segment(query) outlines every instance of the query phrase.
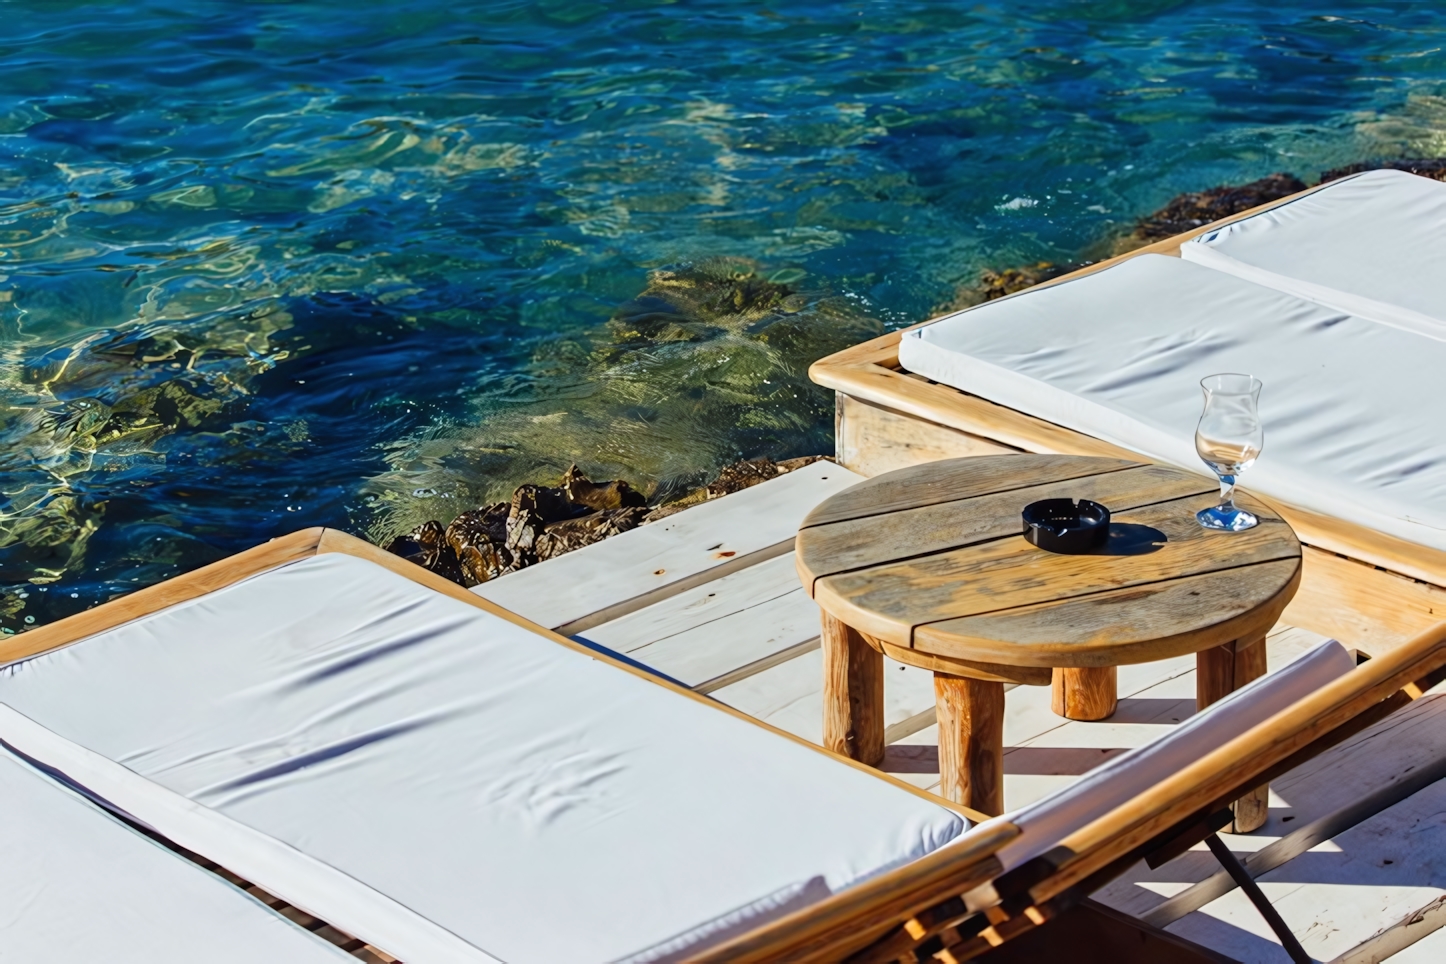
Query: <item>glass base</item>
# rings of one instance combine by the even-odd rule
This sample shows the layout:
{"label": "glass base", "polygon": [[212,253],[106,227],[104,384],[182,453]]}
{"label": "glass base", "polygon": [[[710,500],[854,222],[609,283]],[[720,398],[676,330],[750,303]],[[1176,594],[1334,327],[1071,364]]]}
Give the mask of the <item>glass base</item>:
{"label": "glass base", "polygon": [[1249,512],[1235,507],[1215,506],[1197,512],[1196,517],[1201,526],[1208,529],[1231,531],[1242,531],[1252,528],[1258,524],[1258,518]]}

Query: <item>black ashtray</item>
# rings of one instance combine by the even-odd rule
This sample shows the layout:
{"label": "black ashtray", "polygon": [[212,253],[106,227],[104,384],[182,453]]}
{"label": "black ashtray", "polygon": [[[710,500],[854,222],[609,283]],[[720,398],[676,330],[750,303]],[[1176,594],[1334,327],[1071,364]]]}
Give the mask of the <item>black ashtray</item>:
{"label": "black ashtray", "polygon": [[1023,533],[1027,540],[1041,549],[1064,554],[1084,554],[1105,545],[1109,535],[1110,512],[1105,506],[1083,498],[1077,502],[1067,498],[1039,500],[1026,506],[1022,513]]}

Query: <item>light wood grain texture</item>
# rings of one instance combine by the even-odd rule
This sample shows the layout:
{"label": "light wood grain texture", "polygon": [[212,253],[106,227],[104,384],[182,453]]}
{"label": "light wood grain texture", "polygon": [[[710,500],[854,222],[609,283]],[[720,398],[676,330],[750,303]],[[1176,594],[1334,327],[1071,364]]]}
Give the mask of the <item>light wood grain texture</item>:
{"label": "light wood grain texture", "polygon": [[996,815],[1003,811],[1003,747],[1004,689],[1002,684],[935,672],[934,677],[939,738],[939,765],[942,795],[947,799],[987,814]]}
{"label": "light wood grain texture", "polygon": [[856,519],[875,518],[927,506],[1026,489],[1055,482],[1101,476],[1118,471],[1145,467],[1137,460],[1100,460],[1091,462],[1069,457],[1018,456],[1013,454],[945,460],[901,469],[862,482],[818,504],[804,519],[799,528],[805,529]]}
{"label": "light wood grain texture", "polygon": [[882,760],[884,745],[884,704],[883,655],[863,639],[862,635],[826,612],[821,615],[823,662],[823,730],[824,748],[870,765]]}
{"label": "light wood grain texture", "polygon": [[576,635],[625,655],[695,688],[711,683],[714,689],[744,678],[743,667],[752,667],[755,672],[770,667],[772,658],[789,650],[801,655],[800,646],[819,637],[819,610],[797,583],[791,554],[787,554],[668,598],[647,608]]}
{"label": "light wood grain texture", "polygon": [[[1126,467],[1065,480],[1030,484],[1027,466],[1037,460],[1028,456],[1003,456],[950,461],[903,470],[898,475],[929,475],[936,470],[943,477],[967,475],[969,462],[1022,463],[1003,491],[984,493],[917,506],[906,506],[837,522],[814,523],[814,519],[826,511],[832,513],[835,501],[850,501],[863,510],[864,496],[871,490],[885,495],[887,503],[904,501],[887,498],[897,487],[884,485],[895,473],[859,485],[838,500],[829,500],[806,519],[796,541],[799,570],[814,579],[1021,534],[1023,507],[1042,499],[1088,498],[1106,505],[1117,515],[1148,505],[1189,496],[1211,494],[1219,488],[1180,470],[1154,465]],[[1075,472],[1082,470],[1078,459],[1070,459]]]}
{"label": "light wood grain texture", "polygon": [[[1387,724],[1378,724],[1357,739],[1371,743],[1372,757],[1355,771],[1340,774],[1331,786],[1319,787],[1301,804],[1318,807],[1320,794],[1335,799],[1342,779],[1355,795],[1342,806],[1313,819],[1303,819],[1309,811],[1290,814],[1292,830],[1261,849],[1247,854],[1241,861],[1252,877],[1258,878],[1357,825],[1365,823],[1400,802],[1446,777],[1446,755],[1438,746],[1436,754],[1404,763],[1401,744],[1408,731],[1420,729],[1411,717],[1438,716],[1445,705],[1439,696],[1427,697],[1398,712]],[[1165,926],[1221,897],[1237,886],[1226,871],[1220,870],[1144,912],[1141,917],[1154,926]],[[1188,861],[1175,861],[1165,867],[1189,874]],[[1330,754],[1306,764],[1309,768],[1323,770]]]}
{"label": "light wood grain texture", "polygon": [[[1229,644],[1200,651],[1197,655],[1197,709],[1201,710],[1267,673],[1267,652],[1264,633],[1254,637],[1246,637]],[[1267,820],[1269,785],[1262,785],[1236,799],[1231,805],[1233,820],[1226,832],[1241,834],[1259,829]]]}
{"label": "light wood grain texture", "polygon": [[[1381,957],[1361,957],[1366,952],[1394,952],[1442,926],[1436,909],[1440,890],[1442,786],[1423,791],[1439,778],[1446,755],[1446,696],[1428,695],[1276,780],[1271,819],[1257,837],[1229,840],[1252,874],[1267,874],[1262,883],[1296,933],[1318,960],[1375,961]],[[1259,954],[1269,934],[1259,933],[1246,903],[1216,900],[1234,889],[1208,853],[1193,851],[1155,870],[1137,865],[1096,894],[1104,902],[1162,926],[1215,901],[1209,912],[1187,926],[1194,937],[1239,957]],[[1391,795],[1391,803],[1370,808],[1343,827],[1317,829],[1382,794]],[[1208,882],[1203,894],[1198,888],[1164,899],[1184,884]],[[1184,897],[1189,901],[1175,913],[1170,906]],[[1278,666],[1280,653],[1273,647],[1270,662]],[[1413,960],[1409,952],[1391,962]]]}
{"label": "light wood grain texture", "polygon": [[738,558],[773,549],[776,556],[787,552],[802,518],[821,501],[862,479],[832,462],[818,462],[723,498],[714,500],[553,559],[544,566],[530,567],[475,587],[474,593],[549,627],[566,628],[569,633],[583,632],[592,626],[579,623],[594,613],[610,609],[609,620],[625,614],[618,607],[635,599],[646,605],[660,601],[658,593],[698,584],[687,580],[737,568],[728,565]]}
{"label": "light wood grain texture", "polygon": [[[712,690],[713,698],[760,720],[819,746],[823,745],[823,656],[821,646],[727,686]],[[928,671],[886,659],[884,665],[885,690],[884,713],[885,730],[906,724],[934,707],[933,675]]]}
{"label": "light wood grain texture", "polygon": [[[867,634],[901,645],[926,645],[913,629],[933,623],[930,639],[946,635],[949,628],[936,625],[954,619],[1157,583],[1269,561],[1299,558],[1301,549],[1288,528],[1264,506],[1252,503],[1251,510],[1261,514],[1261,525],[1242,533],[1222,533],[1201,529],[1192,517],[1195,511],[1212,503],[1212,496],[1195,496],[1120,514],[1117,524],[1162,532],[1166,538],[1155,550],[1141,555],[1063,555],[1037,550],[1021,538],[1008,538],[919,558],[821,578],[813,584],[816,602]],[[1043,640],[968,652],[972,659],[1030,665],[1057,665],[1089,647]],[[1117,662],[1148,660],[1178,655],[1178,651],[1152,646],[1149,640],[1131,640],[1138,644],[1130,656]],[[1193,627],[1182,625],[1168,637],[1181,637]],[[928,646],[938,656],[940,646]]]}
{"label": "light wood grain texture", "polygon": [[872,477],[901,467],[955,457],[1006,454],[1017,450],[980,437],[908,416],[841,393],[836,396],[835,443],[839,464],[866,477]]}
{"label": "light wood grain texture", "polygon": [[774,962],[837,962],[897,923],[933,903],[938,892],[965,893],[995,876],[1002,869],[993,854],[1017,836],[1020,829],[1006,822],[976,830],[956,844],[837,893],[823,901],[787,915],[689,958],[692,964],[767,964]]}
{"label": "light wood grain texture", "polygon": [[994,612],[921,626],[915,630],[915,649],[948,655],[977,652],[996,646],[1051,639],[1056,650],[1049,660],[1057,666],[1090,665],[1096,657],[1106,663],[1132,661],[1130,653],[1142,639],[1152,652],[1188,653],[1197,647],[1216,645],[1263,632],[1278,621],[1300,578],[1300,566],[1296,559],[1285,559],[1174,580]]}
{"label": "light wood grain texture", "polygon": [[1058,716],[1077,721],[1100,721],[1114,715],[1117,704],[1117,667],[1111,666],[1094,668],[1054,668],[1052,676],[1052,709]]}
{"label": "light wood grain texture", "polygon": [[983,680],[1042,687],[1051,685],[1052,671],[1050,667],[1021,666],[999,663],[991,663],[949,656],[938,656],[923,650],[898,645],[866,636],[889,657],[903,663],[932,671],[941,672]]}
{"label": "light wood grain texture", "polygon": [[[1332,845],[1310,853],[1260,877],[1259,884],[1313,960],[1374,964],[1446,924],[1446,891],[1442,888],[1438,870],[1441,852],[1446,846],[1446,826],[1439,817],[1446,805],[1446,786],[1439,782],[1335,837]],[[1274,943],[1274,936],[1259,925],[1248,901],[1237,891],[1233,891],[1171,925],[1169,931],[1210,945],[1237,959],[1261,959],[1262,942]]]}
{"label": "light wood grain texture", "polygon": [[1300,589],[1281,616],[1286,622],[1316,631],[1373,654],[1398,646],[1446,617],[1446,589],[1307,545],[1303,552],[1303,575]]}

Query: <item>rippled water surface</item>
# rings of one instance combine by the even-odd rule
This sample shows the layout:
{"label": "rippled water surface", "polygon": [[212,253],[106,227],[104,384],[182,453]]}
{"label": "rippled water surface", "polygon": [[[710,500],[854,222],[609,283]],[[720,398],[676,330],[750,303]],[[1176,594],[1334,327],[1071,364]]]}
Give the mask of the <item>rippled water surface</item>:
{"label": "rippled water surface", "polygon": [[39,624],[299,527],[324,523],[381,538],[578,464],[656,490],[680,489],[739,456],[789,456],[829,450],[832,401],[803,375],[811,359],[955,303],[984,268],[1098,257],[1172,194],[1286,170],[1312,181],[1323,168],[1367,158],[1446,154],[1446,11],[1434,3],[1344,4],[1048,0],[1021,4],[678,2],[118,3],[0,2],[0,481],[0,628]]}

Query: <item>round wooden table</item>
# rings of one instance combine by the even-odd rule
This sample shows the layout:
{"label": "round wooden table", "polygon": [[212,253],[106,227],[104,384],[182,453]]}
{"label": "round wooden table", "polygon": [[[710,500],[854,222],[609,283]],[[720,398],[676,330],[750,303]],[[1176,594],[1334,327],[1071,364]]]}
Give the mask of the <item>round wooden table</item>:
{"label": "round wooden table", "polygon": [[[902,469],[867,480],[821,503],[805,520],[797,538],[797,569],[804,585],[823,611],[825,747],[873,766],[883,758],[883,656],[934,671],[942,795],[986,814],[1001,813],[1004,683],[1053,684],[1055,711],[1073,719],[1104,719],[1115,710],[1115,666],[1197,653],[1197,705],[1200,709],[1266,672],[1264,638],[1300,584],[1301,547],[1290,527],[1269,507],[1244,495],[1236,500],[1259,517],[1260,525],[1240,533],[1206,530],[1196,523],[1195,512],[1218,501],[1218,486],[1209,479],[1172,467],[1102,458],[1021,454],[952,459]],[[1090,555],[1062,555],[1038,549],[1023,538],[1020,512],[1031,501],[1059,497],[1093,499],[1113,511],[1108,544]],[[1235,831],[1255,830],[1265,819],[1265,787],[1236,803]]]}

